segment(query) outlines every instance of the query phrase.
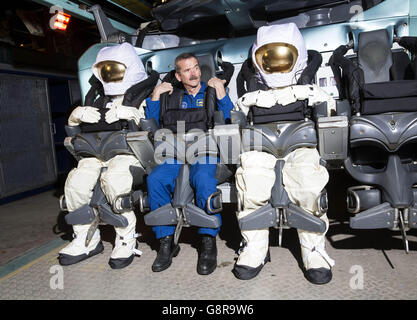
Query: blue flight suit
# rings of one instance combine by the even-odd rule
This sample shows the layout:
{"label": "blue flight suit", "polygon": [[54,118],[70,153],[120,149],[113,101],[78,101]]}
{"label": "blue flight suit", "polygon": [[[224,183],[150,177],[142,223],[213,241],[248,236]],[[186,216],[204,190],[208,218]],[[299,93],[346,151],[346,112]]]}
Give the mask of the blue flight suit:
{"label": "blue flight suit", "polygon": [[[174,163],[164,163],[156,167],[147,178],[149,204],[152,211],[165,205],[171,202],[175,186],[175,180],[179,173],[182,164],[178,160]],[[217,159],[206,157],[205,163],[201,163],[197,162],[190,166],[190,183],[196,194],[196,205],[201,209],[206,210],[206,203],[209,196],[213,193],[217,191],[217,179],[215,179],[216,165]],[[201,82],[201,88],[195,96],[190,95],[185,89],[181,108],[200,108],[204,106],[204,93],[207,87],[207,83]],[[153,101],[148,97],[146,100],[145,114],[147,119],[154,118],[159,126],[160,101]],[[230,118],[230,111],[234,108],[228,93],[225,97],[217,101],[218,110],[222,110],[225,121]],[[176,225],[168,225],[166,226],[155,226],[151,229],[155,232],[157,240],[158,239],[174,234]],[[199,228],[198,233],[216,236],[221,228],[216,229],[208,228]],[[221,224],[221,218],[220,214],[215,214],[219,219]]]}

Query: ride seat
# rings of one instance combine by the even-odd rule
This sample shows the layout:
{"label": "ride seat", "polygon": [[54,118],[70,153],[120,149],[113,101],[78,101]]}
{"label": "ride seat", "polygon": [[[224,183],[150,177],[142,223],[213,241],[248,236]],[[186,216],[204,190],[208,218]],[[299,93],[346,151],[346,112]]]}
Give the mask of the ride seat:
{"label": "ride seat", "polygon": [[[151,226],[177,224],[173,242],[178,243],[182,226],[193,226],[211,228],[218,228],[220,225],[220,220],[212,214],[222,211],[222,204],[221,191],[218,191],[209,196],[207,200],[209,214],[193,204],[194,192],[190,184],[189,177],[189,163],[183,158],[178,159],[184,162],[176,179],[172,201],[164,206],[150,212],[144,216],[145,224]],[[187,143],[184,150],[179,150],[181,144],[176,143],[174,136],[165,136],[164,143],[172,144],[172,148],[164,154],[154,154],[157,160],[162,155],[165,159],[188,153],[191,145],[199,143],[203,145],[203,154],[194,154],[195,160],[202,156],[211,155],[218,156],[218,145],[215,150],[207,149],[207,140],[213,139],[214,133],[218,127],[228,127],[224,123],[223,115],[221,111],[211,110],[209,106],[207,113],[213,115],[213,119],[212,124],[214,128],[209,127],[208,132],[198,136],[196,142],[195,137],[190,142],[184,137]],[[201,81],[208,81],[211,77],[216,76],[226,80],[225,88],[233,75],[234,66],[230,63],[219,60],[218,61],[223,70],[219,72],[215,70],[214,58],[212,54],[197,55],[201,71]],[[234,175],[233,173],[225,163],[217,163],[215,177],[219,186]],[[171,70],[161,81],[169,82],[176,88],[183,89],[182,85],[175,77],[175,70]],[[141,122],[141,127],[150,127],[156,137],[157,126],[155,119],[149,119]],[[215,90],[209,86],[206,91],[206,96],[211,100],[215,99]],[[160,113],[162,114],[166,111],[163,106],[164,100],[168,98],[168,93],[163,93],[160,98],[161,104],[161,108]],[[228,132],[234,128],[223,128]],[[214,106],[214,103],[207,103]],[[154,143],[157,143],[156,138]]]}
{"label": "ride seat", "polygon": [[[389,112],[406,112],[417,111],[417,81],[415,71],[415,64],[402,49],[392,52],[392,43],[386,29],[359,33],[357,60],[344,57],[348,48],[343,46],[336,49],[330,63],[337,79],[341,99],[347,98],[352,100],[354,112],[364,115],[371,115]],[[409,37],[398,38],[399,45],[415,53],[417,38]],[[343,76],[338,69],[338,66],[343,68]]]}
{"label": "ride seat", "polygon": [[[345,56],[351,45],[343,45],[336,49],[329,61],[335,76],[341,100],[348,100],[355,114],[350,118],[349,139],[349,154],[344,163],[345,170],[362,185],[348,188],[348,211],[356,216],[350,217],[350,226],[354,229],[378,229],[385,228],[401,231],[406,250],[408,253],[407,229],[416,227],[417,205],[416,189],[417,179],[416,163],[417,159],[416,145],[417,141],[417,84],[415,59],[410,59],[404,49],[406,49],[414,56],[417,52],[417,37],[394,38],[389,35],[386,29],[359,33],[357,60]],[[392,49],[392,37],[403,49]]]}

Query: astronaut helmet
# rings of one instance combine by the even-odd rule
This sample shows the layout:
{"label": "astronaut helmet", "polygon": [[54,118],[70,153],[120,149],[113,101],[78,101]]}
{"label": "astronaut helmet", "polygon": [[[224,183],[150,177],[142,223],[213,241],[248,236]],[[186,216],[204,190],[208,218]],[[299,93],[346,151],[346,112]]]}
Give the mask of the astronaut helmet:
{"label": "astronaut helmet", "polygon": [[293,23],[282,24],[259,27],[256,40],[252,48],[252,60],[258,74],[264,83],[270,88],[278,88],[296,84],[299,77],[307,65],[308,55],[304,40],[297,26]]}
{"label": "astronaut helmet", "polygon": [[113,46],[105,47],[99,51],[95,62],[92,68],[94,75],[99,79],[103,86],[105,95],[113,96],[122,95],[132,86],[148,78],[143,64],[132,45],[128,43],[123,43]]}

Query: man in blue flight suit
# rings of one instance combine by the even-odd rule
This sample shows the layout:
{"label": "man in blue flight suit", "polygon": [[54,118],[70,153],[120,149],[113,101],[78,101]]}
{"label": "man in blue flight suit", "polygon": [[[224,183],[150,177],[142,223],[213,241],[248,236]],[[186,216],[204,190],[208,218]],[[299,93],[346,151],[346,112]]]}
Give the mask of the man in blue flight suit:
{"label": "man in blue flight suit", "polygon": [[[182,53],[175,60],[175,78],[184,85],[184,92],[181,105],[175,107],[179,111],[172,115],[172,111],[160,118],[160,95],[167,92],[171,95],[175,89],[169,82],[163,82],[155,88],[150,98],[146,100],[145,114],[147,119],[154,118],[160,126],[169,128],[168,123],[173,123],[172,119],[185,122],[188,129],[196,128],[207,130],[206,123],[201,116],[196,116],[195,111],[204,113],[204,94],[208,86],[215,88],[217,106],[223,113],[226,122],[230,117],[230,112],[233,108],[233,104],[225,90],[224,85],[226,81],[215,77],[211,78],[207,83],[201,82],[201,71],[196,56],[191,53]],[[155,210],[167,204],[171,201],[175,185],[175,180],[179,173],[182,164],[176,160],[169,163],[165,162],[154,169],[147,179],[150,210]],[[217,191],[216,166],[217,159],[207,157],[190,166],[190,183],[196,194],[196,203],[199,208],[207,210],[206,204],[209,196]],[[156,258],[152,266],[153,272],[160,272],[171,266],[172,258],[176,256],[180,250],[179,246],[174,244],[173,237],[175,230],[174,224],[166,226],[154,226],[153,230],[160,242],[160,247]],[[207,228],[199,228],[198,232],[202,237],[197,266],[197,273],[204,275],[212,273],[217,265],[217,258],[216,237],[220,228],[215,229]],[[188,118],[184,110],[192,111],[193,115]],[[184,114],[184,118],[178,117],[179,114]],[[220,214],[216,214],[220,220]],[[202,108],[197,110],[194,108]]]}

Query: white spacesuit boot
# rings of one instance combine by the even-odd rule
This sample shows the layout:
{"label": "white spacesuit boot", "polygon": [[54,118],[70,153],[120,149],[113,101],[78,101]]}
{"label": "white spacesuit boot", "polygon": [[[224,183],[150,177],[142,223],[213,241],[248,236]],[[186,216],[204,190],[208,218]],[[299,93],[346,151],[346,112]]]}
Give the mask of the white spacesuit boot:
{"label": "white spacesuit boot", "polygon": [[335,263],[328,255],[325,250],[325,234],[327,232],[328,226],[328,220],[326,215],[322,215],[321,219],[325,221],[327,227],[325,233],[322,234],[305,231],[297,229],[301,247],[301,253],[305,270],[305,276],[311,283],[318,284],[324,284],[331,281],[332,277],[331,267],[333,267]]}
{"label": "white spacesuit boot", "polygon": [[[254,151],[241,154],[241,166],[236,173],[236,184],[244,210],[238,212],[237,218],[239,220],[266,204],[270,198],[271,194],[271,190],[275,181],[275,173],[274,169],[276,161],[275,157],[270,154]],[[269,228],[256,230],[241,230],[243,241],[239,256],[233,270],[234,275],[238,278],[244,280],[248,280],[253,278],[258,275],[266,262],[270,261],[269,246]]]}
{"label": "white spacesuit boot", "polygon": [[137,239],[138,235],[135,231],[136,225],[136,217],[133,211],[129,211],[129,212],[121,214],[128,220],[128,226],[124,228],[115,227],[116,235],[115,246],[112,252],[111,257],[109,261],[109,265],[114,269],[120,269],[125,267],[131,264],[135,255],[141,256],[142,252],[136,248],[138,248]]}
{"label": "white spacesuit boot", "polygon": [[[260,229],[258,230],[254,230],[240,231],[243,238],[242,247],[239,251],[239,255],[235,265],[232,271],[237,278],[243,280],[248,280],[257,276],[267,262],[270,262],[269,243],[269,229]],[[240,219],[254,211],[251,211],[241,211],[242,214],[237,217]]]}
{"label": "white spacesuit boot", "polygon": [[65,247],[59,251],[59,257],[58,257],[60,265],[71,265],[77,263],[93,256],[99,253],[103,252],[104,248],[101,240],[100,239],[100,233],[98,229],[96,229],[92,238],[86,247],[85,243],[88,231],[91,225],[87,224],[85,225],[73,225],[73,229],[74,231],[73,235],[74,239]]}

